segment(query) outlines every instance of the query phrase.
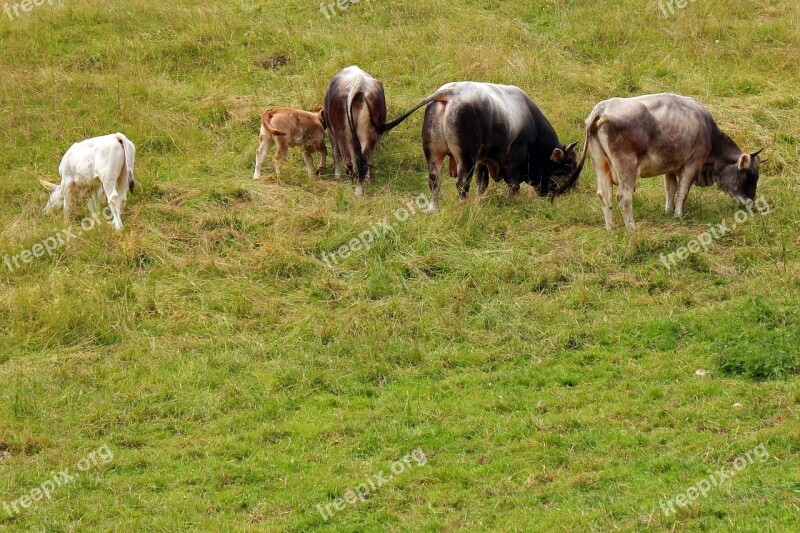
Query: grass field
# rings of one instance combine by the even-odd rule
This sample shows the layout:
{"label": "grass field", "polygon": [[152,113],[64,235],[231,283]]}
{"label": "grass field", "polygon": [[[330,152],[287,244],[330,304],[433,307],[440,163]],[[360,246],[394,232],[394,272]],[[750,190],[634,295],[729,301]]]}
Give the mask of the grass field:
{"label": "grass field", "polygon": [[[664,18],[657,1],[362,0],[328,21],[315,1],[162,2],[65,0],[0,18],[0,256],[19,254],[87,216],[83,203],[71,221],[41,213],[48,197],[36,179],[58,181],[57,164],[73,141],[121,130],[137,144],[137,192],[128,202],[122,234],[103,224],[17,270],[0,263],[0,506],[18,502],[20,513],[0,508],[0,530],[82,531],[151,530],[525,531],[692,530],[789,531],[800,528],[800,88],[800,6],[795,0],[702,0]],[[483,203],[458,203],[453,180],[444,180],[441,214],[415,214],[336,266],[321,259],[428,190],[420,140],[421,112],[384,138],[363,200],[331,175],[308,180],[298,153],[278,180],[268,159],[262,181],[251,181],[260,112],[271,106],[314,107],[336,71],[356,63],[384,82],[392,118],[449,80],[471,80],[518,84],[540,105],[565,143],[582,139],[582,123],[597,100],[669,90],[697,98],[711,109],[723,129],[748,151],[767,146],[759,193],[771,207],[668,270],[660,261],[718,223],[733,221],[738,207],[719,189],[693,189],[682,221],[664,214],[662,179],[643,180],[634,198],[637,232],[605,231],[590,165],[573,192],[552,205],[528,187],[511,203],[502,184],[492,184]],[[660,508],[759,446],[768,453],[671,514]],[[105,445],[112,455],[23,510],[19,499]],[[354,505],[336,500],[416,450],[425,455]],[[326,520],[318,509],[341,507]]]}

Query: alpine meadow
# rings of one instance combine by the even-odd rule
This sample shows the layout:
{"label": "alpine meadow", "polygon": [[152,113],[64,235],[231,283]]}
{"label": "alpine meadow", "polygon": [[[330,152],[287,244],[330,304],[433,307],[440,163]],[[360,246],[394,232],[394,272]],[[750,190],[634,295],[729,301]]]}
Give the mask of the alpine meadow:
{"label": "alpine meadow", "polygon": [[[800,519],[800,6],[796,0],[522,0],[211,1],[0,0],[0,531],[799,531]],[[749,154],[763,148],[756,202],[741,206],[717,186],[691,188],[682,219],[664,212],[665,178],[639,178],[633,201],[636,230],[625,230],[614,193],[615,230],[606,231],[594,168],[588,160],[575,188],[552,202],[525,183],[515,197],[501,180],[462,201],[445,163],[438,213],[427,212],[430,192],[421,135],[425,113],[420,111],[381,138],[361,198],[346,175],[335,179],[330,147],[325,171],[309,175],[301,152],[292,148],[276,175],[272,152],[253,181],[262,114],[271,107],[316,110],[336,73],[355,64],[383,83],[391,121],[448,82],[473,81],[519,86],[541,109],[563,142],[583,151],[586,119],[598,101],[668,92],[694,98],[709,109],[721,130]],[[119,132],[135,143],[135,191],[128,194],[120,230],[77,198],[68,217],[43,211],[50,195],[38,180],[59,184],[59,164],[74,142]]]}

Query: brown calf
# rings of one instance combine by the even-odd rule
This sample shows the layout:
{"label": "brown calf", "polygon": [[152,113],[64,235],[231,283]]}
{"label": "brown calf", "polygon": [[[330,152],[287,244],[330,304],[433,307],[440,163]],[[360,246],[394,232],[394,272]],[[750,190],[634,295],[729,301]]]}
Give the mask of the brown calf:
{"label": "brown calf", "polygon": [[338,73],[331,82],[325,97],[326,119],[333,151],[336,179],[340,177],[342,162],[351,179],[356,185],[356,196],[363,196],[363,183],[370,178],[370,165],[373,153],[380,138],[387,130],[385,126],[387,110],[383,84],[356,66],[351,66]]}
{"label": "brown calf", "polygon": [[277,144],[277,151],[274,158],[276,175],[280,173],[280,168],[286,158],[289,148],[294,147],[300,147],[302,151],[309,177],[313,177],[313,153],[321,153],[321,160],[316,173],[322,174],[325,168],[327,156],[327,150],[325,142],[324,107],[319,106],[312,112],[287,108],[277,108],[266,111],[263,115],[261,124],[255,171],[253,179],[259,179],[261,175],[261,169],[264,159],[273,145]]}

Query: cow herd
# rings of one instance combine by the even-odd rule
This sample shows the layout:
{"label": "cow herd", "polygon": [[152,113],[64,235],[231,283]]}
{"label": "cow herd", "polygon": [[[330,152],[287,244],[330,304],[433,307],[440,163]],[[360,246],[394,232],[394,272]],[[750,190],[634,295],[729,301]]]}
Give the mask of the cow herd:
{"label": "cow herd", "polygon": [[[524,182],[554,200],[576,184],[588,155],[595,170],[606,229],[613,229],[613,185],[618,187],[617,199],[626,227],[633,229],[632,198],[638,178],[665,175],[666,211],[681,217],[690,187],[717,185],[742,205],[755,200],[762,150],[746,154],[718,126],[708,110],[693,99],[670,94],[611,99],[598,103],[587,118],[582,155],[578,158],[576,143],[564,144],[537,105],[519,87],[473,82],[447,83],[395,120],[387,123],[387,105],[382,83],[354,65],[336,74],[324,96],[324,105],[311,112],[285,108],[270,109],[262,116],[254,179],[260,179],[262,163],[272,146],[276,145],[275,170],[278,174],[290,147],[301,148],[309,175],[324,173],[327,157],[325,130],[331,143],[336,179],[340,178],[342,165],[355,186],[355,194],[362,197],[371,173],[371,161],[379,139],[421,108],[426,107],[422,133],[423,149],[428,165],[431,211],[438,211],[442,169],[446,159],[461,200],[467,197],[473,177],[477,179],[479,197],[486,191],[489,180],[505,181],[512,197]],[[134,144],[120,133],[75,143],[66,153],[59,168],[61,184],[41,183],[52,192],[45,211],[61,208],[68,217],[75,189],[89,189],[91,201],[98,203],[105,198],[113,215],[114,229],[122,229],[121,215],[128,193],[133,191]],[[322,155],[315,172],[313,155]]]}

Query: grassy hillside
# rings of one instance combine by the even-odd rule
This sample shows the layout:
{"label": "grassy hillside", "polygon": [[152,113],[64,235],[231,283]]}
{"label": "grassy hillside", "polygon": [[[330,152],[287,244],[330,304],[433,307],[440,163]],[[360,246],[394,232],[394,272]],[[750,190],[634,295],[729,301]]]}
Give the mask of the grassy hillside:
{"label": "grassy hillside", "polygon": [[[59,5],[42,4],[12,20],[0,10],[0,256],[19,254],[83,219],[83,204],[70,222],[40,213],[48,198],[36,178],[58,181],[58,161],[73,141],[121,130],[137,144],[137,192],[128,203],[121,235],[103,224],[13,272],[0,261],[0,529],[62,531],[155,530],[525,531],[688,530],[787,531],[797,527],[800,510],[800,179],[800,8],[795,0],[702,1],[664,18],[656,0],[588,1],[363,0],[329,21],[314,1],[167,2],[66,0]],[[768,147],[759,193],[771,207],[668,270],[660,261],[718,223],[733,221],[737,208],[718,188],[692,190],[683,221],[664,214],[662,180],[643,180],[634,198],[637,232],[605,232],[592,169],[587,166],[577,190],[552,206],[528,187],[510,204],[504,186],[492,183],[486,200],[459,204],[452,179],[444,182],[441,213],[394,221],[395,211],[428,190],[420,141],[421,113],[383,139],[365,199],[356,199],[346,181],[306,177],[301,157],[293,152],[289,170],[276,180],[269,159],[263,181],[251,181],[260,112],[270,106],[314,107],[337,70],[355,63],[384,81],[392,118],[447,81],[468,79],[518,84],[543,108],[564,142],[580,140],[583,120],[597,100],[666,90],[696,97],[710,108],[725,131],[747,150]],[[18,514],[3,509],[105,445],[114,454]],[[670,515],[659,508],[761,445],[769,453]],[[320,511],[414,451],[426,457],[325,521]],[[331,267],[321,259],[386,217],[394,226],[370,247]]]}

